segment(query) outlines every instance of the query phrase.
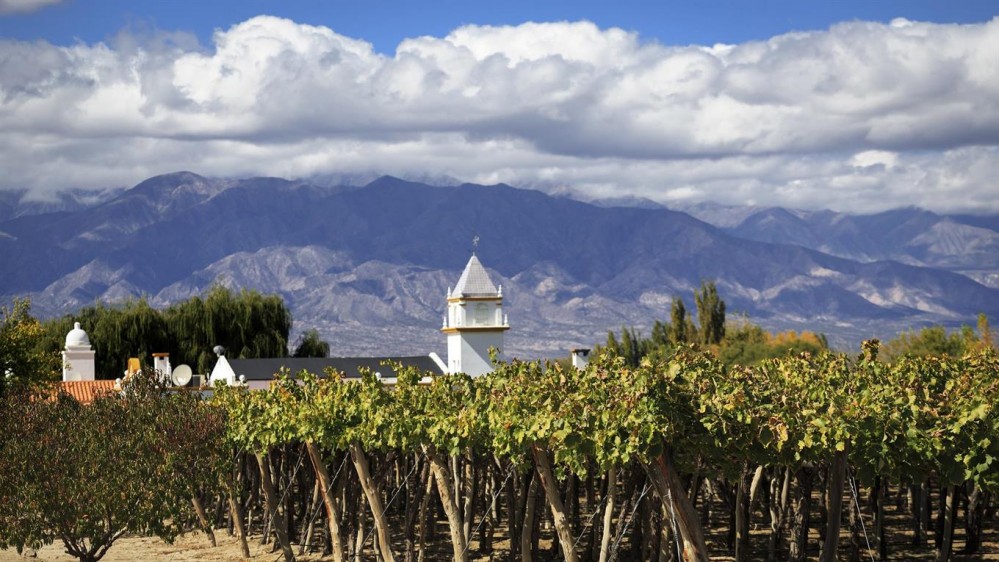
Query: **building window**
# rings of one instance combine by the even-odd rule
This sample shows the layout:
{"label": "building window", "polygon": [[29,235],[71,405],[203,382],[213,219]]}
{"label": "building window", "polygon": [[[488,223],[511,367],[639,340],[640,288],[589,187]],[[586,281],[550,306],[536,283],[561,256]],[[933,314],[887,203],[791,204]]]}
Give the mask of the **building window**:
{"label": "building window", "polygon": [[488,306],[484,303],[479,303],[475,305],[474,316],[474,321],[476,325],[484,325],[488,324]]}

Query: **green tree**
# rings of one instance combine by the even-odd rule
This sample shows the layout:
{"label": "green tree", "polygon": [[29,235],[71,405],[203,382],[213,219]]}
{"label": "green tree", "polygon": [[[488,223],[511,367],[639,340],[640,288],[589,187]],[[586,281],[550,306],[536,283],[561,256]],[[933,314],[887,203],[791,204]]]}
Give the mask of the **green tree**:
{"label": "green tree", "polygon": [[994,348],[996,344],[995,335],[990,326],[989,320],[986,314],[980,312],[977,319],[977,328],[979,340],[979,347],[984,348]]}
{"label": "green tree", "polygon": [[687,311],[681,298],[674,298],[671,305],[671,318],[669,326],[668,336],[670,341],[673,345],[680,345],[689,342]]}
{"label": "green tree", "polygon": [[299,338],[292,356],[297,358],[310,357],[319,357],[321,358],[328,357],[330,352],[330,344],[322,339],[316,329],[310,329],[303,333]]}
{"label": "green tree", "polygon": [[122,375],[130,356],[146,360],[152,353],[163,352],[170,354],[172,365],[188,364],[198,372],[210,372],[215,360],[214,347],[222,344],[230,358],[284,357],[288,355],[288,341],[292,318],[281,297],[245,290],[235,293],[224,287],[214,286],[203,296],[197,296],[162,310],[155,309],[145,299],[131,300],[115,305],[97,304],[62,318],[45,322],[40,347],[47,352],[56,353],[63,347],[63,339],[75,322],[79,322],[89,335],[96,354],[96,378],[114,379]]}
{"label": "green tree", "polygon": [[695,300],[698,314],[699,336],[701,343],[708,345],[720,344],[725,335],[725,314],[726,306],[724,301],[720,298],[714,281],[703,281],[699,290],[695,292]]}
{"label": "green tree", "polygon": [[719,357],[723,363],[730,366],[737,365],[752,365],[764,359],[784,355],[775,353],[767,344],[767,334],[763,328],[749,322],[736,322],[728,327],[725,339],[719,351]]}
{"label": "green tree", "polygon": [[656,320],[653,325],[650,337],[650,351],[655,350],[671,348],[672,344],[670,340],[669,333],[671,326],[669,323],[665,323],[659,320]]}
{"label": "green tree", "polygon": [[[171,337],[161,312],[153,307],[144,298],[113,305],[100,303],[84,308],[77,312],[45,323],[45,335],[42,345],[45,350],[56,354],[63,347],[66,334],[73,328],[74,322],[79,322],[88,335],[95,353],[95,374],[98,379],[114,379],[122,376],[130,357],[145,358],[155,352],[169,352],[174,358],[176,352],[171,344]],[[179,364],[175,358],[173,364]]]}
{"label": "green tree", "polygon": [[[189,469],[208,486],[219,479],[214,469],[222,464],[223,418],[191,393],[164,394],[154,373],[147,371],[131,377],[121,394],[102,395],[85,407],[64,393],[53,399],[22,390],[0,397],[0,474],[0,548],[35,548],[61,540],[67,553],[84,562],[94,562],[102,558],[115,541],[127,533],[154,535],[170,541],[187,527],[191,514],[192,492]],[[197,429],[190,434],[180,428]]]}
{"label": "green tree", "polygon": [[621,353],[621,347],[613,331],[608,331],[607,340],[604,349],[607,353],[618,357]]}
{"label": "green tree", "polygon": [[30,315],[30,299],[15,299],[11,307],[0,307],[0,394],[8,384],[31,384],[48,381],[55,381],[59,378],[60,362],[58,353],[44,351],[40,345],[44,332],[41,324]]}
{"label": "green tree", "polygon": [[640,363],[641,359],[649,353],[652,342],[642,337],[642,335],[633,328],[622,327],[622,333],[620,343],[620,356],[624,358],[627,364],[631,366],[636,366]]}
{"label": "green tree", "polygon": [[828,346],[824,336],[810,332],[797,333],[790,331],[774,334],[767,333],[763,328],[746,320],[737,320],[728,322],[725,337],[718,348],[718,357],[725,365],[732,366],[736,365],[751,366],[765,359],[786,357],[793,354],[808,353],[816,355],[828,350]]}
{"label": "green tree", "polygon": [[202,297],[196,297],[169,307],[164,314],[175,348],[170,350],[171,358],[176,353],[183,362],[195,365],[199,372],[209,372],[215,357],[211,350],[217,345],[222,345],[227,351],[227,357],[238,358],[286,357],[288,353],[288,343],[292,320],[291,315],[280,296],[263,294],[245,289],[236,294],[223,286],[214,286]]}
{"label": "green tree", "polygon": [[956,357],[960,356],[969,348],[969,344],[975,344],[976,337],[970,329],[950,333],[942,326],[932,326],[923,328],[917,332],[913,330],[901,333],[884,345],[883,354],[887,360],[894,361],[906,355],[919,356],[945,356]]}

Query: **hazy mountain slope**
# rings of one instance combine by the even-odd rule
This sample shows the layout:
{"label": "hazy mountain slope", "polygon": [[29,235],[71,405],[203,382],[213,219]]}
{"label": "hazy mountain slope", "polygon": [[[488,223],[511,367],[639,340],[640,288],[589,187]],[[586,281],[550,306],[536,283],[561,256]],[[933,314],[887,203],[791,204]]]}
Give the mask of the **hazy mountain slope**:
{"label": "hazy mountain slope", "polygon": [[[778,243],[792,243],[834,255],[860,261],[892,260],[956,272],[994,287],[999,287],[999,219],[987,217],[943,216],[913,208],[901,209],[870,215],[851,215],[827,211],[811,212],[772,208],[758,209],[750,208],[721,210],[709,207],[700,214],[707,219],[714,220],[728,232],[741,238]],[[741,212],[744,216],[734,223],[731,217],[739,217]]]}
{"label": "hazy mountain slope", "polygon": [[[891,242],[905,261],[956,259],[963,252],[977,260],[996,259],[996,246],[976,228],[911,210],[863,218],[818,213],[808,216],[775,208],[752,213],[727,232],[680,212],[659,208],[603,207],[503,185],[437,187],[384,176],[362,188],[325,187],[273,178],[214,180],[184,172],[152,178],[106,202],[83,210],[17,217],[0,223],[0,256],[8,267],[0,285],[1,295],[32,294],[37,312],[47,315],[66,313],[96,301],[144,294],[161,306],[191,296],[217,282],[283,294],[292,308],[298,330],[316,326],[328,337],[337,353],[416,353],[445,348],[439,329],[447,287],[455,282],[470,253],[473,235],[480,237],[479,256],[503,286],[513,330],[508,333],[508,351],[521,355],[542,355],[603,340],[607,330],[626,325],[645,327],[666,316],[670,300],[679,294],[693,310],[690,294],[705,279],[715,279],[729,307],[773,328],[808,328],[827,332],[836,343],[847,344],[925,322],[972,323],[977,312],[999,313],[999,293],[957,273],[881,260],[866,239],[874,233]],[[804,247],[824,243],[837,253],[856,253],[862,260],[847,259]]]}

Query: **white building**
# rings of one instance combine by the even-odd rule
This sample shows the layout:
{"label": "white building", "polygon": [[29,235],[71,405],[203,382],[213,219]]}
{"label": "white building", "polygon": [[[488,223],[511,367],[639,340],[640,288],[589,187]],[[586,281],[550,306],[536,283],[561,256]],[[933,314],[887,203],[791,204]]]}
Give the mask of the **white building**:
{"label": "white building", "polygon": [[365,368],[389,383],[394,383],[397,375],[390,364],[413,366],[426,373],[465,373],[472,376],[480,376],[494,370],[489,356],[490,348],[502,353],[504,333],[509,327],[507,318],[503,311],[502,287],[495,286],[478,258],[473,253],[453,290],[449,288],[446,297],[447,312],[441,331],[447,335],[448,350],[446,363],[435,353],[419,356],[241,359],[229,359],[221,355],[209,378],[209,386],[221,381],[229,385],[241,384],[251,388],[268,388],[275,372],[284,367],[294,373],[303,370],[319,374],[329,367],[341,373],[348,379],[356,379]]}
{"label": "white building", "polygon": [[474,377],[491,372],[493,368],[489,355],[491,347],[501,354],[503,347],[504,332],[509,329],[507,317],[503,312],[502,286],[498,287],[494,285],[484,267],[473,252],[453,291],[449,288],[447,295],[447,313],[442,330],[447,336],[447,372],[452,373],[462,372]]}

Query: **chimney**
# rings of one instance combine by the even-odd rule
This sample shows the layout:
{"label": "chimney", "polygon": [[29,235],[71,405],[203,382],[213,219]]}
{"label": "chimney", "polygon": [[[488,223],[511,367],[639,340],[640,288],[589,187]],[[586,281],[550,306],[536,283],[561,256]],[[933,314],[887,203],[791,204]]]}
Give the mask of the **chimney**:
{"label": "chimney", "polygon": [[571,349],[572,366],[579,370],[584,370],[588,363],[588,356],[590,352],[590,349],[582,348]]}
{"label": "chimney", "polygon": [[152,355],[154,359],[154,370],[159,373],[161,382],[170,383],[171,379],[172,370],[169,359],[169,353],[153,353]]}
{"label": "chimney", "polygon": [[63,381],[90,381],[95,380],[95,352],[92,347],[88,335],[81,327],[80,322],[74,322],[74,328],[66,335],[65,347],[62,353],[63,371]]}
{"label": "chimney", "polygon": [[127,363],[127,367],[125,373],[124,373],[126,378],[136,374],[141,371],[141,365],[140,361],[138,357],[130,357]]}

